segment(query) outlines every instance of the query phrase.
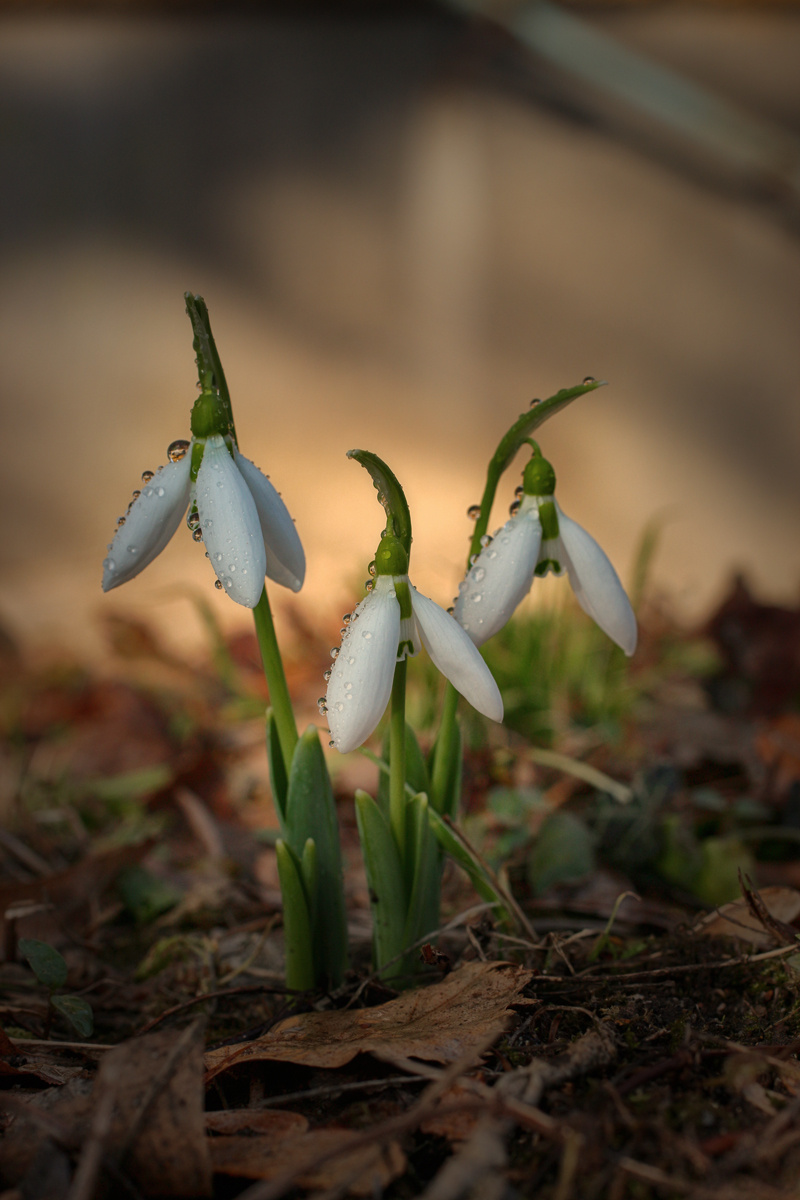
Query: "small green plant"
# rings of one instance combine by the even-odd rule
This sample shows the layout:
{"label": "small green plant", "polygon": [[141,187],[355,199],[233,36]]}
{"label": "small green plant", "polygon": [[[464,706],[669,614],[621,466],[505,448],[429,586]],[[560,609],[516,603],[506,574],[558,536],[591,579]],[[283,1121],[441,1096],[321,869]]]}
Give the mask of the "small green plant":
{"label": "small green plant", "polygon": [[19,951],[27,960],[37,980],[48,991],[48,1011],[46,1023],[46,1036],[48,1036],[54,1013],[64,1017],[81,1038],[89,1038],[93,1032],[93,1012],[88,1002],[80,996],[60,992],[67,980],[68,972],[66,961],[58,951],[47,943],[37,939],[21,938],[18,943]]}

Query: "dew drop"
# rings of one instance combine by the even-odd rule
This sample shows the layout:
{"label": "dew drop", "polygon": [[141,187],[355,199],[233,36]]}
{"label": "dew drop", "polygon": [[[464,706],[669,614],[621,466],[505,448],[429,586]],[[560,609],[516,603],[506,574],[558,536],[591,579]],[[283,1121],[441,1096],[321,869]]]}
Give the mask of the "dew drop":
{"label": "dew drop", "polygon": [[224,581],[224,583],[226,588],[229,589],[231,588],[233,584],[233,580],[229,578]]}
{"label": "dew drop", "polygon": [[542,402],[540,398],[535,398],[530,401],[529,407],[532,408],[538,405]]}
{"label": "dew drop", "polygon": [[203,531],[199,528],[194,529],[192,533],[193,540],[198,543],[203,541]]}
{"label": "dew drop", "polygon": [[374,560],[369,563],[368,568],[368,572],[371,577],[374,577],[376,574],[376,564]]}
{"label": "dew drop", "polygon": [[446,610],[448,614],[453,615],[455,610],[454,611],[454,606],[450,606]]}
{"label": "dew drop", "polygon": [[352,700],[353,696],[352,697],[352,692],[347,692],[344,698],[348,701]]}
{"label": "dew drop", "polygon": [[333,647],[330,651],[331,658],[335,660],[339,655],[340,651],[340,647]]}
{"label": "dew drop", "polygon": [[494,560],[497,556],[497,552],[493,550],[489,552],[488,557],[490,560]]}
{"label": "dew drop", "polygon": [[365,582],[365,589],[368,593],[372,591],[375,585],[374,580],[370,579]]}
{"label": "dew drop", "polygon": [[352,613],[345,613],[342,618],[342,622],[345,627],[349,625],[352,619]]}
{"label": "dew drop", "polygon": [[138,499],[141,494],[141,490],[134,490],[132,494],[132,498],[131,503],[132,503],[137,499]]}
{"label": "dew drop", "polygon": [[323,673],[323,677],[326,682],[330,680],[332,672],[329,668],[328,670],[327,670]]}
{"label": "dew drop", "polygon": [[165,489],[162,487],[159,487],[156,489],[156,493],[160,499],[165,495]]}
{"label": "dew drop", "polygon": [[229,564],[228,568],[229,572],[234,573],[236,572],[237,568],[235,564]]}
{"label": "dew drop", "polygon": [[317,703],[320,714],[324,716],[327,711],[327,706],[326,697],[323,696],[318,699]]}
{"label": "dew drop", "polygon": [[222,561],[223,557],[222,553],[221,552],[217,552],[214,557],[216,562],[218,563]]}
{"label": "dew drop", "polygon": [[117,519],[117,528],[123,527],[126,522],[126,518],[124,514]]}
{"label": "dew drop", "polygon": [[362,633],[362,637],[366,640],[370,640],[373,636],[371,632],[367,630]]}
{"label": "dew drop", "polygon": [[521,504],[521,500],[516,500],[512,502],[509,508],[509,513],[512,517],[518,512]]}
{"label": "dew drop", "polygon": [[188,527],[192,531],[199,526],[200,522],[199,513],[195,507],[188,512],[186,519],[186,523]]}
{"label": "dew drop", "polygon": [[351,691],[353,686],[351,681],[344,684],[344,686],[346,691]]}
{"label": "dew drop", "polygon": [[138,551],[138,547],[134,546],[135,545],[131,545],[127,547],[128,553],[135,555]]}
{"label": "dew drop", "polygon": [[222,590],[223,585],[221,581],[222,580],[216,579],[214,585],[217,590]]}
{"label": "dew drop", "polygon": [[588,375],[584,377],[582,382],[584,386],[591,384],[596,382],[595,377],[591,376],[592,375]]}
{"label": "dew drop", "polygon": [[211,558],[207,550],[204,555],[205,558],[207,559]]}
{"label": "dew drop", "polygon": [[488,534],[484,534],[480,540],[480,544],[482,548],[485,548],[491,543],[492,539]]}
{"label": "dew drop", "polygon": [[335,706],[337,712],[342,712],[344,709],[344,705],[342,701],[338,701]]}
{"label": "dew drop", "polygon": [[106,558],[103,564],[104,568],[112,572],[116,570],[116,561],[109,557],[110,558]]}
{"label": "dew drop", "polygon": [[333,739],[330,739],[328,743],[329,748],[333,748],[335,747],[335,743]]}
{"label": "dew drop", "polygon": [[485,576],[485,569],[481,567],[475,569],[473,573],[473,577],[474,581],[478,583],[482,581]]}
{"label": "dew drop", "polygon": [[524,488],[521,484],[520,486],[516,487],[514,493],[515,498],[521,498],[524,492]]}
{"label": "dew drop", "polygon": [[481,510],[480,504],[474,504],[469,506],[467,510],[467,517],[472,520],[477,520],[480,514]]}
{"label": "dew drop", "polygon": [[478,592],[479,593],[472,593],[470,596],[470,600],[475,603],[478,603],[482,601],[482,594]]}
{"label": "dew drop", "polygon": [[474,554],[470,556],[469,563],[470,566],[473,566],[477,560],[478,556],[477,554]]}
{"label": "dew drop", "polygon": [[352,666],[353,665],[355,664],[355,658],[351,656],[351,657],[348,658],[348,664]]}
{"label": "dew drop", "polygon": [[170,444],[167,450],[167,455],[170,462],[179,462],[184,458],[190,446],[190,441],[183,439],[177,439]]}
{"label": "dew drop", "polygon": [[154,478],[154,472],[149,470],[145,470],[141,476],[141,481],[144,485],[148,483]]}

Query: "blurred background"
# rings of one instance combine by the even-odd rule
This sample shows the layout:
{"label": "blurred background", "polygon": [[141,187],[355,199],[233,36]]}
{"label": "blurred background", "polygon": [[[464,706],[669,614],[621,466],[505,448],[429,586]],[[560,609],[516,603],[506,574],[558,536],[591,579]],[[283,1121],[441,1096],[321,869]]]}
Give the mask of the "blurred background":
{"label": "blurred background", "polygon": [[[792,7],[638,5],[561,10],[522,4],[494,12],[498,20],[432,2],[352,7],[74,10],[16,7],[0,11],[0,141],[2,145],[0,321],[6,458],[0,478],[5,535],[0,622],[28,644],[59,643],[97,652],[99,612],[134,612],[187,644],[198,634],[188,588],[199,588],[228,628],[249,618],[214,590],[212,572],[185,530],[141,577],[103,598],[99,587],[105,547],[142,471],[163,464],[168,442],[186,435],[196,381],[184,290],[205,295],[232,393],[242,450],[272,476],[296,519],[310,560],[303,609],[331,625],[357,600],[383,522],[369,478],[344,453],[358,445],[384,456],[406,487],[416,531],[411,573],[419,587],[447,605],[462,571],[470,525],[465,512],[481,495],[486,462],[502,432],[531,401],[592,375],[610,382],[541,429],[542,448],[558,470],[561,506],[602,542],[625,579],[646,523],[657,518],[663,530],[653,578],[686,621],[706,614],[740,568],[763,599],[793,604],[800,586],[800,302],[800,11]],[[507,475],[490,529],[503,520],[519,475]]]}

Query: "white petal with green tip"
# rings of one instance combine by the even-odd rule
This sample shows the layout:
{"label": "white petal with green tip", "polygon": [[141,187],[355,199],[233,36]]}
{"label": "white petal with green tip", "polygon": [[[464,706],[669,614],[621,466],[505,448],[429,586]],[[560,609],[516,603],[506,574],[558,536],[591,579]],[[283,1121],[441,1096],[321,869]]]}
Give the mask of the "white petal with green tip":
{"label": "white petal with green tip", "polygon": [[508,521],[481,552],[461,584],[454,611],[456,619],[476,646],[480,646],[504,626],[531,587],[542,539],[542,529],[536,502],[532,497],[526,497],[517,515]]}
{"label": "white petal with green tip", "polygon": [[557,505],[559,524],[559,540],[570,583],[581,607],[614,642],[629,656],[633,654],[637,643],[637,623],[631,605],[613,566],[599,545],[581,526],[566,516]]}
{"label": "white petal with green tip", "polygon": [[437,604],[411,586],[412,606],[423,643],[435,665],[476,710],[495,721],[503,721],[503,701],[496,683],[480,653],[460,624]]}
{"label": "white petal with green tip", "polygon": [[234,449],[234,460],[253,497],[261,526],[266,555],[266,575],[277,583],[298,593],[303,584],[306,566],[303,548],[294,523],[282,499],[272,484],[254,463]]}

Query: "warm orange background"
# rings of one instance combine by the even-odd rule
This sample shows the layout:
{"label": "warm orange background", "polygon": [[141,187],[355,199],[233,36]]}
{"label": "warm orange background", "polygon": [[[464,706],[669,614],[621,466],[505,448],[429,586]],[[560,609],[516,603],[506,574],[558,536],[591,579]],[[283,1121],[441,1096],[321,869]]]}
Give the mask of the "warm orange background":
{"label": "warm orange background", "polygon": [[[485,461],[500,434],[529,401],[591,374],[612,384],[545,427],[541,443],[558,470],[561,505],[601,540],[624,576],[645,521],[658,514],[666,521],[656,574],[686,614],[696,614],[719,595],[733,567],[746,567],[764,597],[794,599],[800,580],[800,320],[800,243],[786,203],[749,197],[723,174],[563,77],[431,6],[388,17],[133,17],[4,15],[0,24],[0,108],[4,126],[0,327],[5,458],[0,480],[5,547],[0,620],[29,640],[93,644],[95,612],[124,609],[166,621],[184,642],[199,628],[179,584],[199,586],[229,623],[245,616],[214,591],[209,566],[184,531],[144,575],[104,599],[98,587],[105,545],[143,469],[160,465],[168,442],[186,434],[195,378],[183,289],[205,294],[232,391],[242,449],[271,475],[295,515],[310,559],[303,604],[321,616],[351,608],[383,522],[369,481],[344,451],[362,445],[387,458],[406,487],[415,525],[412,577],[443,604],[454,594],[466,546],[466,507],[480,498]],[[654,11],[592,15],[607,30],[789,129],[800,127],[800,20],[795,12]],[[519,478],[514,472],[501,495],[499,522]]]}

